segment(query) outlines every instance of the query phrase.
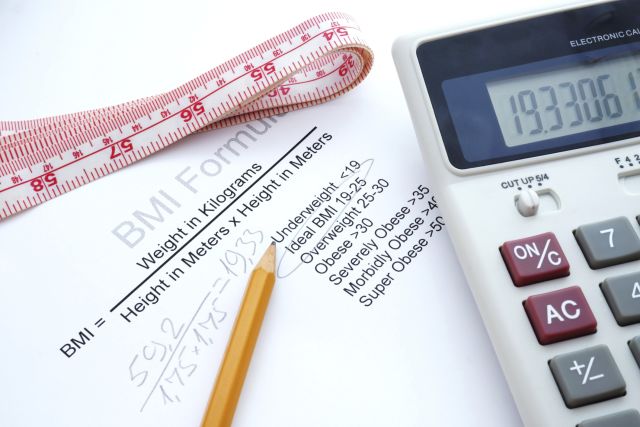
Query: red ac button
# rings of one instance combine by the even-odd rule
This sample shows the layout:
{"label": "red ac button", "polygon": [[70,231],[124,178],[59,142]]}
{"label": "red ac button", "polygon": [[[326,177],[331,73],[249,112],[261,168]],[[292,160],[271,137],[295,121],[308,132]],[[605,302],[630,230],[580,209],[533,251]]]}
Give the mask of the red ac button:
{"label": "red ac button", "polygon": [[547,304],[547,325],[551,325],[555,322],[563,322],[569,320],[574,320],[580,317],[581,311],[578,304],[574,301],[569,299],[562,302],[559,310],[551,304]]}
{"label": "red ac button", "polygon": [[596,332],[597,322],[580,288],[575,286],[555,291],[529,297],[524,304],[525,309],[539,342],[544,345]]}

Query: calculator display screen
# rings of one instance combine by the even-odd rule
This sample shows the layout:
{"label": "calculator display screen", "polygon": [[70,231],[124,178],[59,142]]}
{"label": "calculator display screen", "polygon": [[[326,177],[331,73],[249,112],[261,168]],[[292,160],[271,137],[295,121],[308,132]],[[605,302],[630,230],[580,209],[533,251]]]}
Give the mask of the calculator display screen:
{"label": "calculator display screen", "polygon": [[619,0],[559,12],[423,41],[416,48],[416,55],[449,162],[456,168],[466,169],[530,158],[640,137],[640,0]]}
{"label": "calculator display screen", "polygon": [[640,120],[640,55],[629,55],[621,58],[598,60],[568,67],[487,82],[486,86],[490,97],[505,144],[509,147],[513,147],[634,122]]}

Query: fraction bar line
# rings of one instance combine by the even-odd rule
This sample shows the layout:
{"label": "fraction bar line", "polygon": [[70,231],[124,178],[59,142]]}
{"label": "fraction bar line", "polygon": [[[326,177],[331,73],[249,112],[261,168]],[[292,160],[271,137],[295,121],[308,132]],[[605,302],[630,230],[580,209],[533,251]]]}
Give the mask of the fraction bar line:
{"label": "fraction bar line", "polygon": [[270,172],[295,149],[311,135],[317,128],[317,126],[315,126],[295,144],[271,166],[255,181],[234,199],[221,211],[207,223],[180,247],[152,272],[137,285],[115,305],[110,309],[110,313],[114,311],[160,270],[188,245],[232,206],[233,206],[236,201],[240,199],[256,184]]}

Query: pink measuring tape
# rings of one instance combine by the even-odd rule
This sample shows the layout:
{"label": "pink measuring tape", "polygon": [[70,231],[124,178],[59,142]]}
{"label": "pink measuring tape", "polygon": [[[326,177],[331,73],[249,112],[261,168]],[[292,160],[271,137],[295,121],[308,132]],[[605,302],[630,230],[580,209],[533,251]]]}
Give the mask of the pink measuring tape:
{"label": "pink measuring tape", "polygon": [[327,13],[312,18],[285,32],[262,43],[167,93],[115,106],[72,114],[25,121],[0,122],[0,218],[4,218],[65,193],[135,162],[194,132],[225,127],[321,103],[339,96],[354,87],[366,77],[372,65],[373,54],[361,37],[359,26],[350,16],[340,13]]}

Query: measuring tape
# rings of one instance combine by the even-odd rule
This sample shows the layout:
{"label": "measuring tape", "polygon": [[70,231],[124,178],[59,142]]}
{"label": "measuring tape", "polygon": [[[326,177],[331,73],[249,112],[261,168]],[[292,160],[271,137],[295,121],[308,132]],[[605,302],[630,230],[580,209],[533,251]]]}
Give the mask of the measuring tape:
{"label": "measuring tape", "polygon": [[372,52],[362,39],[359,27],[351,16],[341,13],[327,13],[312,18],[285,32],[262,43],[167,93],[106,108],[65,115],[25,121],[0,122],[0,219],[37,205],[122,168],[153,153],[194,132],[224,127],[325,102],[350,90],[367,76],[373,61]]}

